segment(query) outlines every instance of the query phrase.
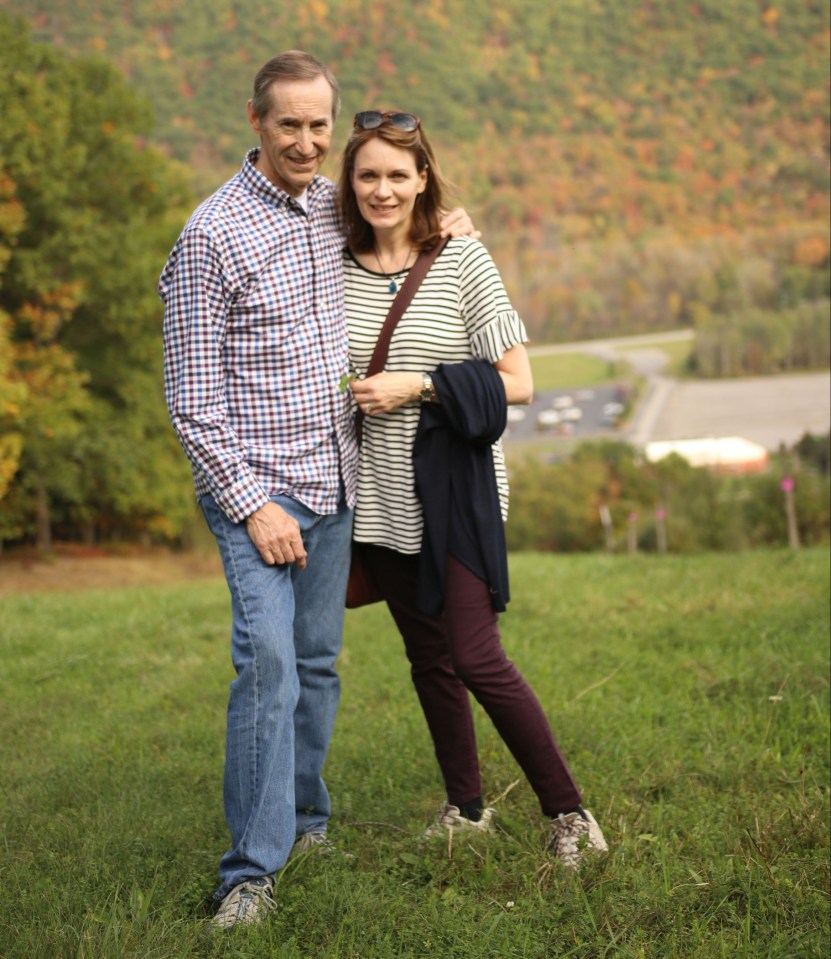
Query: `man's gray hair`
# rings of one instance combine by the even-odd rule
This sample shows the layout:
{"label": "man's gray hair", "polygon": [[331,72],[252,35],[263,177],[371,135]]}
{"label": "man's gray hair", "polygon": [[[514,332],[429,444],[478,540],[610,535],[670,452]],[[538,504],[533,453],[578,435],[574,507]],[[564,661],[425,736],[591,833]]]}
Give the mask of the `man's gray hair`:
{"label": "man's gray hair", "polygon": [[262,66],[255,77],[251,106],[254,113],[258,118],[263,118],[272,106],[271,87],[274,82],[290,82],[312,80],[323,75],[332,90],[332,120],[336,119],[341,107],[339,85],[333,73],[323,64],[310,54],[297,50],[291,50],[278,54]]}

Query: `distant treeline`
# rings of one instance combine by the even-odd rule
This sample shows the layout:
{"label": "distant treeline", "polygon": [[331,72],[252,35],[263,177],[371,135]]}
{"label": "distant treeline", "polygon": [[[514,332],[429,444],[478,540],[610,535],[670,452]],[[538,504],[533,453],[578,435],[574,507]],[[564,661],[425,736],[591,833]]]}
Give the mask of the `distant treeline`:
{"label": "distant treeline", "polygon": [[[515,465],[511,471],[511,507],[507,530],[509,549],[566,552],[608,549],[610,536],[617,551],[629,550],[631,534],[638,549],[653,551],[665,547],[670,552],[734,551],[757,547],[789,544],[789,535],[782,481],[786,475],[795,481],[793,492],[799,540],[803,545],[827,543],[831,537],[831,478],[829,471],[831,437],[806,434],[793,449],[776,455],[765,473],[731,477],[691,466],[676,453],[656,463],[648,462],[633,446],[615,441],[585,442],[563,462],[543,463],[537,457]],[[609,522],[608,530],[602,519],[605,512]]]}

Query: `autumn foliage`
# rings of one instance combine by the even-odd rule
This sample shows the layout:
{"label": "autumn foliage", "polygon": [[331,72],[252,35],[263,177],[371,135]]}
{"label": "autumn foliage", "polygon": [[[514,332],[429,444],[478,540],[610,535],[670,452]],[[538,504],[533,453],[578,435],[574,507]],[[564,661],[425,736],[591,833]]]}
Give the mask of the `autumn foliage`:
{"label": "autumn foliage", "polygon": [[0,98],[5,108],[0,143],[0,539],[26,537],[58,518],[69,535],[178,535],[186,511],[187,469],[170,436],[160,390],[158,271],[190,207],[233,173],[253,139],[244,114],[254,72],[272,54],[291,47],[307,49],[332,66],[341,81],[343,108],[328,173],[337,176],[337,144],[347,137],[352,113],[368,107],[397,107],[418,113],[437,147],[441,163],[492,250],[535,344],[686,327],[697,331],[693,365],[698,375],[736,375],[829,365],[829,6],[820,0],[514,0],[492,5],[473,0],[132,0],[0,0]]}

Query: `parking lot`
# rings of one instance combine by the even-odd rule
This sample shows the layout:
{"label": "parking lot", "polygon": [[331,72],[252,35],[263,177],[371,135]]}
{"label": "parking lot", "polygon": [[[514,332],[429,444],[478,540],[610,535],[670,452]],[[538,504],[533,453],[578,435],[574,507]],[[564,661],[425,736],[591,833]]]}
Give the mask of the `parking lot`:
{"label": "parking lot", "polygon": [[618,418],[623,411],[625,389],[614,384],[589,388],[568,390],[546,391],[537,395],[530,406],[509,407],[509,419],[505,437],[509,440],[525,440],[534,438],[571,436],[581,438],[606,434],[614,435]]}
{"label": "parking lot", "polygon": [[[620,405],[626,402],[626,385],[614,384],[576,389],[540,392],[529,407],[511,407],[505,437],[508,442],[565,438],[579,439],[617,437],[640,447],[651,441],[737,436],[760,444],[772,452],[782,444],[794,445],[807,431],[820,436],[831,430],[831,372],[823,372],[718,380],[680,380],[662,375],[665,357],[653,346],[636,351],[629,348],[626,356],[646,384],[641,396],[625,422],[619,421]],[[638,339],[575,344],[586,351],[614,358],[616,348]]]}
{"label": "parking lot", "polygon": [[758,443],[773,452],[782,443],[793,446],[807,431],[818,435],[827,433],[831,425],[831,373],[822,372],[724,380],[694,381],[668,381],[668,389],[656,391],[658,408],[652,412],[649,434],[644,441],[736,436]]}

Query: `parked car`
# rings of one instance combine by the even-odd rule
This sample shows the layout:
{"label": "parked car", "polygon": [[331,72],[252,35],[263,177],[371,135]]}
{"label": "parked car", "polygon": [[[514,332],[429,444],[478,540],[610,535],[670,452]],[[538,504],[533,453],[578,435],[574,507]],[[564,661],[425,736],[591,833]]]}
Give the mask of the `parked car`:
{"label": "parked car", "polygon": [[536,423],[538,429],[552,429],[560,423],[561,419],[560,415],[556,410],[550,409],[546,410],[544,409],[537,414]]}

